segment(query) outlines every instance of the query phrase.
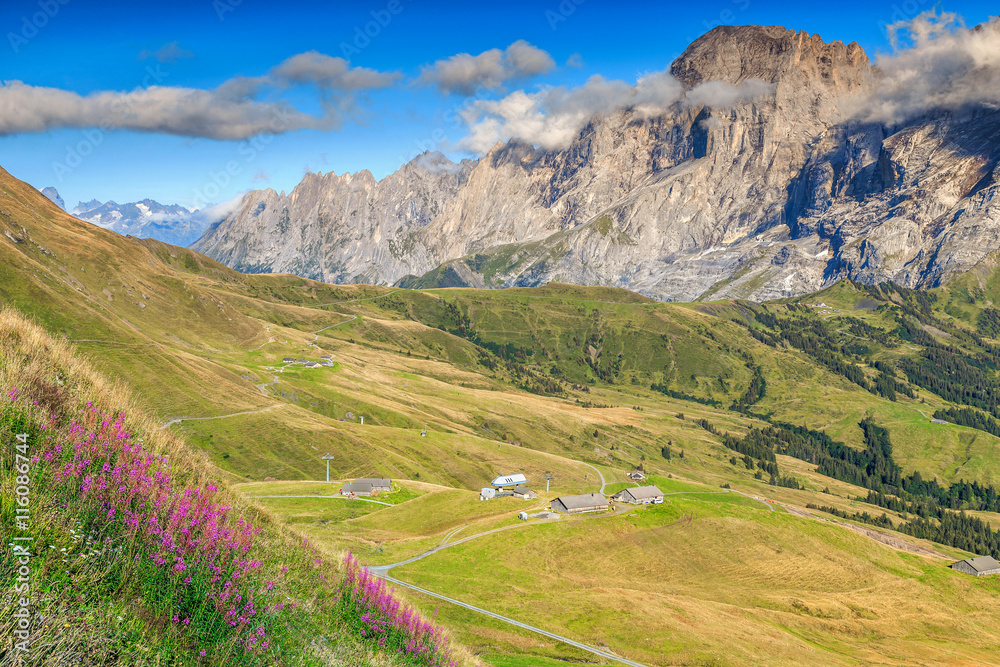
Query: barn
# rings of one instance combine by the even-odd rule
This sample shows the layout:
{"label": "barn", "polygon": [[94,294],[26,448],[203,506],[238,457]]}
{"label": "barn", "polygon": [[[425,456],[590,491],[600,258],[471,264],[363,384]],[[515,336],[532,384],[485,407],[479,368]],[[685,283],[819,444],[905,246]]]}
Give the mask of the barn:
{"label": "barn", "polygon": [[520,485],[513,488],[513,496],[525,500],[529,500],[537,498],[537,493],[533,490],[524,486]]}
{"label": "barn", "polygon": [[664,499],[664,494],[655,485],[644,486],[624,489],[613,496],[614,500],[631,504],[661,504]]}
{"label": "barn", "polygon": [[975,576],[983,576],[1000,574],[1000,563],[991,556],[980,556],[953,563],[950,568]]}
{"label": "barn", "polygon": [[355,484],[368,484],[371,486],[371,490],[377,492],[391,492],[391,479],[385,478],[360,478],[355,480]]}
{"label": "barn", "polygon": [[353,495],[360,496],[372,496],[373,488],[372,484],[367,483],[363,480],[359,480],[353,483],[344,483],[341,490],[341,494],[347,496]]}
{"label": "barn", "polygon": [[609,509],[609,503],[607,499],[603,494],[598,493],[558,497],[552,501],[552,510],[569,514],[574,514],[590,512],[605,511]]}

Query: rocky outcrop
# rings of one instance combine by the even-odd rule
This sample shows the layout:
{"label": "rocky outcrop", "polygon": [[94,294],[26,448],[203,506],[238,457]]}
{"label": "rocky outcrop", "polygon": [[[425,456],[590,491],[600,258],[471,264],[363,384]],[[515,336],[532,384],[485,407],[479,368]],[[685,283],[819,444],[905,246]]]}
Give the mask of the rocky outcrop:
{"label": "rocky outcrop", "polygon": [[[970,267],[1000,245],[996,191],[997,159],[1000,155],[1000,112],[986,108],[934,114],[893,128],[851,120],[851,111],[879,79],[858,44],[826,43],[818,36],[777,27],[718,27],[695,41],[672,65],[671,73],[685,85],[689,94],[655,118],[627,109],[592,119],[567,150],[545,152],[516,139],[497,145],[479,161],[454,164],[428,153],[377,183],[370,174],[309,176],[287,197],[267,190],[249,194],[239,209],[192,247],[243,271],[288,271],[328,281],[492,286],[535,285],[551,281],[622,286],[662,300],[734,297],[760,300],[812,291],[844,276],[867,282],[893,280],[914,287],[935,285]],[[754,91],[739,97],[723,93],[735,90]]]}

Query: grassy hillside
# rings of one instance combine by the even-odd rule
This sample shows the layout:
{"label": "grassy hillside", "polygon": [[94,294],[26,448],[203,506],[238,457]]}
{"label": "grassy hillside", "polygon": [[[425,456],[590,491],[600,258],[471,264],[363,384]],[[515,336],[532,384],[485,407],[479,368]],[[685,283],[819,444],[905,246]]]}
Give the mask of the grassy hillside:
{"label": "grassy hillside", "polygon": [[[55,335],[73,341],[77,356],[133,393],[138,408],[155,420],[149,438],[175,437],[267,520],[295,531],[334,563],[349,549],[364,565],[388,566],[445,545],[444,549],[390,572],[394,577],[650,665],[676,664],[825,663],[995,662],[997,583],[967,577],[946,568],[952,559],[999,549],[997,489],[1000,485],[1000,343],[1000,274],[988,262],[954,284],[930,292],[840,283],[820,293],[763,305],[735,301],[689,304],[656,303],[624,290],[563,285],[498,291],[327,285],[289,275],[241,275],[187,250],[123,237],[70,219],[27,186],[1,173],[0,208],[0,295]],[[480,660],[500,667],[550,665],[568,661],[601,664],[592,654],[414,592],[409,597],[427,615],[435,613]],[[631,484],[623,474],[640,466],[670,496],[664,505],[585,517],[520,521],[517,512],[541,513],[557,495],[619,490]],[[523,472],[540,495],[536,501],[478,501],[478,490],[499,473]],[[360,476],[392,476],[398,489],[377,502],[337,498],[338,482]],[[332,484],[324,484],[326,452],[332,454]],[[283,359],[320,361],[330,364],[313,368]]]}
{"label": "grassy hillside", "polygon": [[[271,512],[247,502],[218,480],[213,467],[137,409],[126,388],[110,383],[74,356],[74,349],[51,339],[39,328],[7,309],[0,313],[0,517],[10,541],[0,564],[0,621],[4,628],[0,653],[5,664],[46,665],[449,665],[472,661],[448,649],[448,641],[439,629],[409,616],[393,598],[371,596],[341,571],[342,553],[326,559],[299,534],[275,521]],[[376,633],[362,614],[381,623]]]}

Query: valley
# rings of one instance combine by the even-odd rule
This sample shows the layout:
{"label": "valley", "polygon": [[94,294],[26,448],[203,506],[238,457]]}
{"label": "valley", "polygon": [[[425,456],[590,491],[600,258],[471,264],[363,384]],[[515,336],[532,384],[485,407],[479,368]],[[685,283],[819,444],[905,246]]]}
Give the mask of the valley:
{"label": "valley", "polygon": [[[372,568],[405,561],[446,543],[452,546],[391,570],[391,577],[645,665],[692,664],[910,663],[928,659],[989,663],[996,653],[995,578],[974,579],[947,568],[970,552],[890,530],[917,516],[864,502],[871,488],[890,493],[916,473],[945,487],[963,481],[986,487],[1000,485],[1000,438],[974,428],[930,422],[937,410],[968,406],[986,416],[993,399],[962,388],[950,401],[918,384],[927,353],[959,354],[993,378],[996,344],[983,331],[1000,284],[992,264],[931,293],[840,282],[819,294],[761,305],[732,300],[698,304],[663,304],[619,289],[562,285],[496,291],[328,285],[288,275],[242,275],[184,249],[122,237],[71,220],[14,179],[4,176],[3,298],[67,341],[99,371],[125,385],[162,428],[180,437],[217,477],[334,560],[347,551]],[[616,664],[545,637],[408,590],[405,596],[440,621],[484,663],[512,667],[577,661]],[[521,522],[518,512],[540,510],[555,496],[601,491],[598,468],[610,494],[633,484],[623,474],[641,467],[666,495],[665,503],[612,514]],[[333,498],[340,484],[322,482],[326,452],[336,480],[390,476],[400,488],[377,503]],[[539,500],[478,500],[478,490],[498,473],[525,473]],[[845,462],[870,450],[861,423],[868,418],[889,432],[892,457],[858,472]],[[1000,515],[968,495],[948,507],[1000,526]],[[819,507],[886,518],[878,527],[833,516]],[[806,429],[803,444],[782,433],[793,425]],[[325,357],[333,364],[311,368],[285,358],[320,361]],[[975,381],[957,372],[947,381],[956,388]],[[821,432],[847,449],[822,444]]]}

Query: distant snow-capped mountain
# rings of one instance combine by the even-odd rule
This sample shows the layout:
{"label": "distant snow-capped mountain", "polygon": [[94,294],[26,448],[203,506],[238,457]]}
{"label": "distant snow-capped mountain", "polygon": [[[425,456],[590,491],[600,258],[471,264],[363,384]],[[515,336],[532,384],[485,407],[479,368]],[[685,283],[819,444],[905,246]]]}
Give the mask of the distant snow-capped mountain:
{"label": "distant snow-capped mountain", "polygon": [[78,203],[71,213],[80,219],[124,235],[130,235],[140,238],[152,238],[178,246],[187,246],[199,238],[210,225],[216,221],[211,215],[211,208],[193,211],[179,205],[165,205],[147,198],[138,202],[121,204],[114,201],[102,203],[97,200]]}
{"label": "distant snow-capped mountain", "polygon": [[66,210],[65,202],[54,187],[46,187],[41,190],[41,193],[51,201],[64,210]]}

